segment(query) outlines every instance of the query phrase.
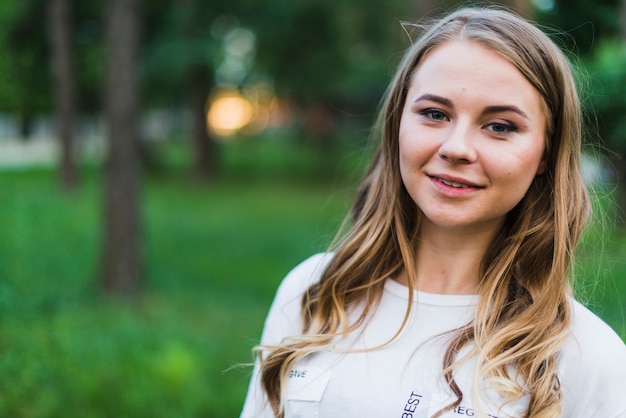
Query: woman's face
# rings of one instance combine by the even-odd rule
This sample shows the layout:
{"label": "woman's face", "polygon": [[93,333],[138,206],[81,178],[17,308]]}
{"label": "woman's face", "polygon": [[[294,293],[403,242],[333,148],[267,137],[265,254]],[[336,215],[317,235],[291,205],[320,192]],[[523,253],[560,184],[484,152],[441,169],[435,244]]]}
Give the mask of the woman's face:
{"label": "woman's face", "polygon": [[538,92],[510,62],[498,54],[476,42],[457,40],[444,44],[429,52],[417,68],[411,81],[402,115],[399,132],[399,155],[401,176],[406,189],[425,216],[424,222],[433,226],[470,232],[485,231],[494,232],[500,228],[506,214],[523,198],[535,176],[544,171],[543,155],[546,124],[543,102]]}

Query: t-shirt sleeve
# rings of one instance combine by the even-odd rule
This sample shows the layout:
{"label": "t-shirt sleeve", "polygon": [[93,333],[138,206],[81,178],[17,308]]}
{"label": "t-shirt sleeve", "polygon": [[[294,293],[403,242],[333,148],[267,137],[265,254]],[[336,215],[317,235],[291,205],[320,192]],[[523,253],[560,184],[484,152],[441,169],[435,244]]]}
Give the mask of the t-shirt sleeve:
{"label": "t-shirt sleeve", "polygon": [[[301,315],[301,303],[303,294],[309,286],[318,281],[321,275],[331,258],[331,254],[316,254],[295,267],[281,282],[266,318],[261,339],[261,345],[272,345],[279,344],[284,339],[291,336],[302,334]],[[245,402],[240,418],[273,418],[274,416],[260,383],[260,366],[258,359],[255,363]]]}

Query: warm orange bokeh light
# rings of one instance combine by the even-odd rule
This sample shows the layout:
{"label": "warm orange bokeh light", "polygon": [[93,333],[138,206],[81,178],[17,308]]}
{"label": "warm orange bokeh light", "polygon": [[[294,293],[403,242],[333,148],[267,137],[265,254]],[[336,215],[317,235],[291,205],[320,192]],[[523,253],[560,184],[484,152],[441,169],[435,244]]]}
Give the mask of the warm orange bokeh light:
{"label": "warm orange bokeh light", "polygon": [[252,119],[254,115],[254,106],[250,101],[235,91],[227,91],[219,94],[214,97],[207,113],[207,126],[214,132],[219,135],[226,136],[233,134],[248,124]]}

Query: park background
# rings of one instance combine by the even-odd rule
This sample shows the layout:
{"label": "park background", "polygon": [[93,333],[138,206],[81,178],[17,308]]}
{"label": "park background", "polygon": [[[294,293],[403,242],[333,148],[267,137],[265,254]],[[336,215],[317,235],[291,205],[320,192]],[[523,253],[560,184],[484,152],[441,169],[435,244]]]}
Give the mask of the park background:
{"label": "park background", "polygon": [[[0,417],[238,417],[250,375],[251,349],[258,340],[267,310],[280,279],[298,262],[328,246],[348,209],[372,149],[369,133],[381,95],[410,39],[400,22],[412,22],[454,8],[459,2],[428,0],[7,0],[0,3],[0,397]],[[500,3],[541,24],[567,52],[576,68],[587,125],[584,172],[594,199],[594,216],[578,252],[573,284],[579,298],[626,339],[626,230],[624,225],[626,154],[626,0],[520,0]]]}

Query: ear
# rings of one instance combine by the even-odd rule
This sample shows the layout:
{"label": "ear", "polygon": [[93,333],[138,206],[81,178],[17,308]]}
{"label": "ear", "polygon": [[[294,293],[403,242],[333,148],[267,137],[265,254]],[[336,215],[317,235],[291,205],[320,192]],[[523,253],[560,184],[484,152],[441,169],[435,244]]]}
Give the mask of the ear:
{"label": "ear", "polygon": [[544,173],[545,172],[547,167],[545,159],[542,158],[537,170],[536,175],[540,175]]}

